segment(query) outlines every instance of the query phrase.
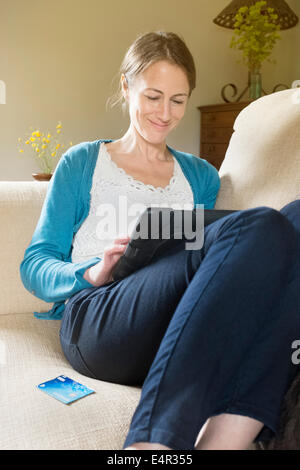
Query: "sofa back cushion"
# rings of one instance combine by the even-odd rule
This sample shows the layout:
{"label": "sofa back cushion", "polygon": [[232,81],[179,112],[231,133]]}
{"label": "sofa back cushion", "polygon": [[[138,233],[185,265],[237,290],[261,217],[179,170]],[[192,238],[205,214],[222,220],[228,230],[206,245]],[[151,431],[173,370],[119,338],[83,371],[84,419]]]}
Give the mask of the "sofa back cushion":
{"label": "sofa back cushion", "polygon": [[219,171],[221,179],[221,186],[215,207],[219,209],[244,209],[264,205],[279,209],[296,197],[300,190],[300,89],[290,89],[271,94],[254,101],[239,113],[234,125],[234,132],[232,136],[222,165]]}
{"label": "sofa back cushion", "polygon": [[46,303],[27,291],[23,285],[20,276],[19,267],[24,255],[25,250],[29,244],[39,218],[42,206],[47,190],[48,182],[41,182],[5,181],[0,183],[0,219],[1,223],[0,236],[0,268],[1,290],[0,314],[40,312],[49,310],[53,304]]}

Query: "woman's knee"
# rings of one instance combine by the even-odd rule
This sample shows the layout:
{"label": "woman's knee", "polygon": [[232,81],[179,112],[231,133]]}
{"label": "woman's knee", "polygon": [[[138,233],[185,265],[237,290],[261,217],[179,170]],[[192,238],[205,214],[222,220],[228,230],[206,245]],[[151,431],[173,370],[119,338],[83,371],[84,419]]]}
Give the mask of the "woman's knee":
{"label": "woman's knee", "polygon": [[299,214],[300,210],[300,198],[292,201],[287,204],[280,209],[280,212],[285,214],[290,213],[295,213]]}
{"label": "woman's knee", "polygon": [[212,244],[223,238],[227,239],[231,236],[235,238],[239,233],[242,238],[247,237],[254,237],[262,240],[269,234],[276,234],[286,229],[286,227],[289,223],[279,211],[267,206],[261,206],[253,208],[238,211],[217,221],[209,226],[206,233],[205,248],[205,254]]}
{"label": "woman's knee", "polygon": [[280,211],[280,213],[286,217],[294,227],[298,234],[300,234],[300,199],[291,202],[283,207]]}
{"label": "woman's knee", "polygon": [[254,220],[252,226],[253,231],[257,233],[260,238],[264,238],[264,245],[268,245],[270,249],[277,247],[278,253],[281,256],[285,254],[290,256],[293,251],[296,250],[299,243],[297,240],[297,235],[294,227],[290,220],[282,213],[275,209],[266,206],[262,206],[253,210]]}
{"label": "woman's knee", "polygon": [[254,228],[259,227],[260,229],[264,229],[266,235],[274,233],[275,234],[291,230],[292,228],[290,223],[282,213],[275,209],[267,206],[262,206],[247,210],[241,212],[241,218],[245,221],[249,222],[249,226]]}
{"label": "woman's knee", "polygon": [[[215,240],[223,238],[227,240],[229,235],[235,238],[239,236],[240,239],[249,240],[248,246],[256,246],[258,254],[260,246],[264,250],[275,253],[292,252],[297,245],[296,234],[294,228],[288,219],[281,213],[275,209],[267,206],[261,206],[254,208],[240,211],[227,219],[219,228],[214,238]],[[289,250],[284,249],[289,245]]]}
{"label": "woman's knee", "polygon": [[[266,233],[275,230],[279,229],[280,230],[286,228],[289,224],[284,215],[275,209],[267,206],[260,206],[254,208],[242,210],[232,214],[231,216],[225,218],[223,222],[219,225],[218,235],[225,231],[232,228],[237,229],[235,228],[247,227],[247,230],[255,229],[264,227]],[[220,222],[223,220],[221,218]]]}
{"label": "woman's knee", "polygon": [[280,229],[288,225],[286,220],[282,213],[275,209],[267,206],[262,206],[255,209],[254,207],[254,210],[255,216],[258,221],[265,224],[267,226],[275,229],[278,228]]}

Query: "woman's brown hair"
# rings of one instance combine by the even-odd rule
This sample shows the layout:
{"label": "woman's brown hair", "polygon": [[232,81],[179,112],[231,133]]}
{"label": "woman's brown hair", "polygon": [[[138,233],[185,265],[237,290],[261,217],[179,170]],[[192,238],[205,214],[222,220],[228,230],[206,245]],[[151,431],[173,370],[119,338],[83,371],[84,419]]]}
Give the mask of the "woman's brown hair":
{"label": "woman's brown hair", "polygon": [[[121,77],[124,74],[129,84],[132,83],[136,76],[145,70],[149,66],[154,63],[163,60],[179,66],[186,74],[189,84],[190,91],[189,96],[191,95],[192,91],[195,87],[196,79],[196,73],[194,59],[183,39],[175,33],[160,31],[157,31],[140,34],[127,51],[121,65],[118,73],[119,83],[119,88],[116,94],[109,98],[107,102],[107,106],[113,107],[123,101]],[[122,103],[126,106],[125,102]]]}

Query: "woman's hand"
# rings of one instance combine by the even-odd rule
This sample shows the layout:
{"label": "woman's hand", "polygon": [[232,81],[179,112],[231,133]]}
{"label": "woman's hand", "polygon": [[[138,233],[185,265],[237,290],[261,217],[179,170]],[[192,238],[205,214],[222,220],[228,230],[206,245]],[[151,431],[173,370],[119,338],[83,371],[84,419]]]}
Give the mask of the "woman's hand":
{"label": "woman's hand", "polygon": [[130,239],[130,235],[125,237],[115,239],[113,245],[105,248],[102,260],[98,263],[92,266],[86,270],[83,276],[86,280],[95,286],[99,287],[109,282],[113,281],[112,276],[112,271],[115,265],[120,258],[123,254]]}

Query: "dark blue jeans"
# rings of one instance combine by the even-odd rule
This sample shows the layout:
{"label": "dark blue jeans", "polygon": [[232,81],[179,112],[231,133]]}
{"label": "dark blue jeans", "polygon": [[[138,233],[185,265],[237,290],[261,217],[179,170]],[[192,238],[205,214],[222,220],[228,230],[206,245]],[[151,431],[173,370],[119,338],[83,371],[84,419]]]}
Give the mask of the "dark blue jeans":
{"label": "dark blue jeans", "polygon": [[100,287],[85,289],[72,296],[66,306],[60,332],[61,344],[65,355],[74,369],[83,374],[100,380],[122,384],[142,386],[140,401],[134,413],[124,448],[137,441],[158,442],[176,450],[193,449],[199,431],[209,417],[222,413],[230,413],[252,417],[264,423],[263,431],[257,439],[277,432],[283,397],[300,367],[292,363],[292,342],[300,336],[300,200],[288,204],[280,212],[264,206],[233,213],[206,227],[204,246],[198,250],[185,250],[185,242],[168,250],[154,259],[152,263],[120,281],[112,282]]}

